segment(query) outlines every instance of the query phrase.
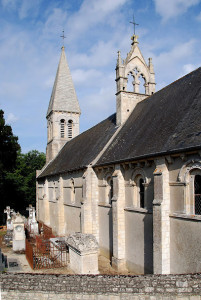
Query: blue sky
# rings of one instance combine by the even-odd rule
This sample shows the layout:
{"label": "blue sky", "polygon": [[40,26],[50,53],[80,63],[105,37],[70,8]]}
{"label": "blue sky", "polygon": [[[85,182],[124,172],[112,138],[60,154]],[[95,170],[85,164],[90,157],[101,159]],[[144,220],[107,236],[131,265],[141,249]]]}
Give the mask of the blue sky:
{"label": "blue sky", "polygon": [[66,37],[65,46],[68,63],[70,67],[82,113],[80,121],[80,132],[84,131],[115,112],[115,68],[118,50],[120,50],[123,59],[130,50],[130,38],[133,33],[133,28],[130,22],[134,11],[136,22],[140,24],[136,29],[139,36],[139,45],[146,61],[152,56],[156,75],[157,89],[158,90],[201,65],[201,0],[46,0],[0,0],[0,107],[4,110],[7,123],[12,126],[14,134],[19,137],[19,142],[24,152],[34,149],[45,151],[47,137],[46,120],[46,114],[60,55],[62,43],[60,36],[64,28]]}

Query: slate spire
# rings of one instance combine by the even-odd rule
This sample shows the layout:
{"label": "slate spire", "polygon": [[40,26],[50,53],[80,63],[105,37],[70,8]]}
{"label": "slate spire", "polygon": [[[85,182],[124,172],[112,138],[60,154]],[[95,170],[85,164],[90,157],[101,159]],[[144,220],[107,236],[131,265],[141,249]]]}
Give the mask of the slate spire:
{"label": "slate spire", "polygon": [[53,111],[60,111],[76,113],[81,113],[78,101],[75,90],[70,71],[67,61],[65,53],[65,49],[63,45],[62,49],[59,63],[55,80],[51,96],[47,113],[47,117]]}

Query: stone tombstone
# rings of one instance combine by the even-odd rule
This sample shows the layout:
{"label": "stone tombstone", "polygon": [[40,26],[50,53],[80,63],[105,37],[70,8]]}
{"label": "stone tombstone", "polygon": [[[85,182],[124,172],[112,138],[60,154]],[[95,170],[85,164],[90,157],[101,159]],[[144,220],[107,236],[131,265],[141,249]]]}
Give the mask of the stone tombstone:
{"label": "stone tombstone", "polygon": [[92,234],[75,233],[70,235],[66,238],[66,242],[69,248],[69,252],[70,266],[73,271],[78,274],[97,274],[99,273],[98,268],[98,243],[96,239]]}
{"label": "stone tombstone", "polygon": [[13,251],[24,251],[25,249],[25,228],[24,230],[25,217],[19,214],[19,211],[14,218],[13,216]]}
{"label": "stone tombstone", "polygon": [[29,211],[28,224],[29,231],[34,234],[38,234],[38,224],[36,220],[36,215],[35,217],[36,212],[35,207],[32,207],[31,203],[28,208],[25,210],[28,210]]}
{"label": "stone tombstone", "polygon": [[9,208],[11,207],[9,206],[8,205],[4,211],[4,213],[8,214],[7,215],[7,219],[6,223],[7,227],[7,231],[9,231],[13,230],[13,223],[11,218],[11,214],[14,213],[14,210]]}

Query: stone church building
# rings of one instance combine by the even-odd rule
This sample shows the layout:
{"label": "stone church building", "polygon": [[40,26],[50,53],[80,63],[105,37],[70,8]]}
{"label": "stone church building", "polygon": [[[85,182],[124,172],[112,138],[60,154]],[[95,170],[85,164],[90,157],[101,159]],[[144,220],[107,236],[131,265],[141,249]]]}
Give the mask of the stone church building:
{"label": "stone church building", "polygon": [[[201,272],[201,123],[201,67],[155,93],[155,76],[151,57],[147,65],[140,50],[136,34],[132,38],[131,50],[123,61],[119,51],[116,68],[116,113],[79,135],[79,118],[81,112],[63,47],[54,85],[47,113],[48,140],[47,145],[47,162],[43,169],[37,173],[37,219],[51,227],[55,233],[62,236],[75,232],[89,233],[94,235],[99,243],[100,253],[110,259],[112,266],[121,272],[126,269],[137,274],[153,273],[157,274]],[[130,77],[133,90],[129,91]],[[144,92],[139,88],[143,83]]]}

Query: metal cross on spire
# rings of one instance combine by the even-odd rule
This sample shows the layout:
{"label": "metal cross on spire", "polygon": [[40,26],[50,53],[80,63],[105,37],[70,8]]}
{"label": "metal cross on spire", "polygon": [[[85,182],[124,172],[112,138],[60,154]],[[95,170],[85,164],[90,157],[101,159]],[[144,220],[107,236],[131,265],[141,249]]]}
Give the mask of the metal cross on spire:
{"label": "metal cross on spire", "polygon": [[135,29],[136,25],[140,25],[136,23],[134,17],[134,13],[133,15],[133,22],[131,22],[129,23],[133,24],[134,28],[134,36],[135,34]]}
{"label": "metal cross on spire", "polygon": [[64,29],[62,32],[63,34],[59,37],[63,38],[63,48],[64,46],[64,39],[66,38],[64,34]]}

